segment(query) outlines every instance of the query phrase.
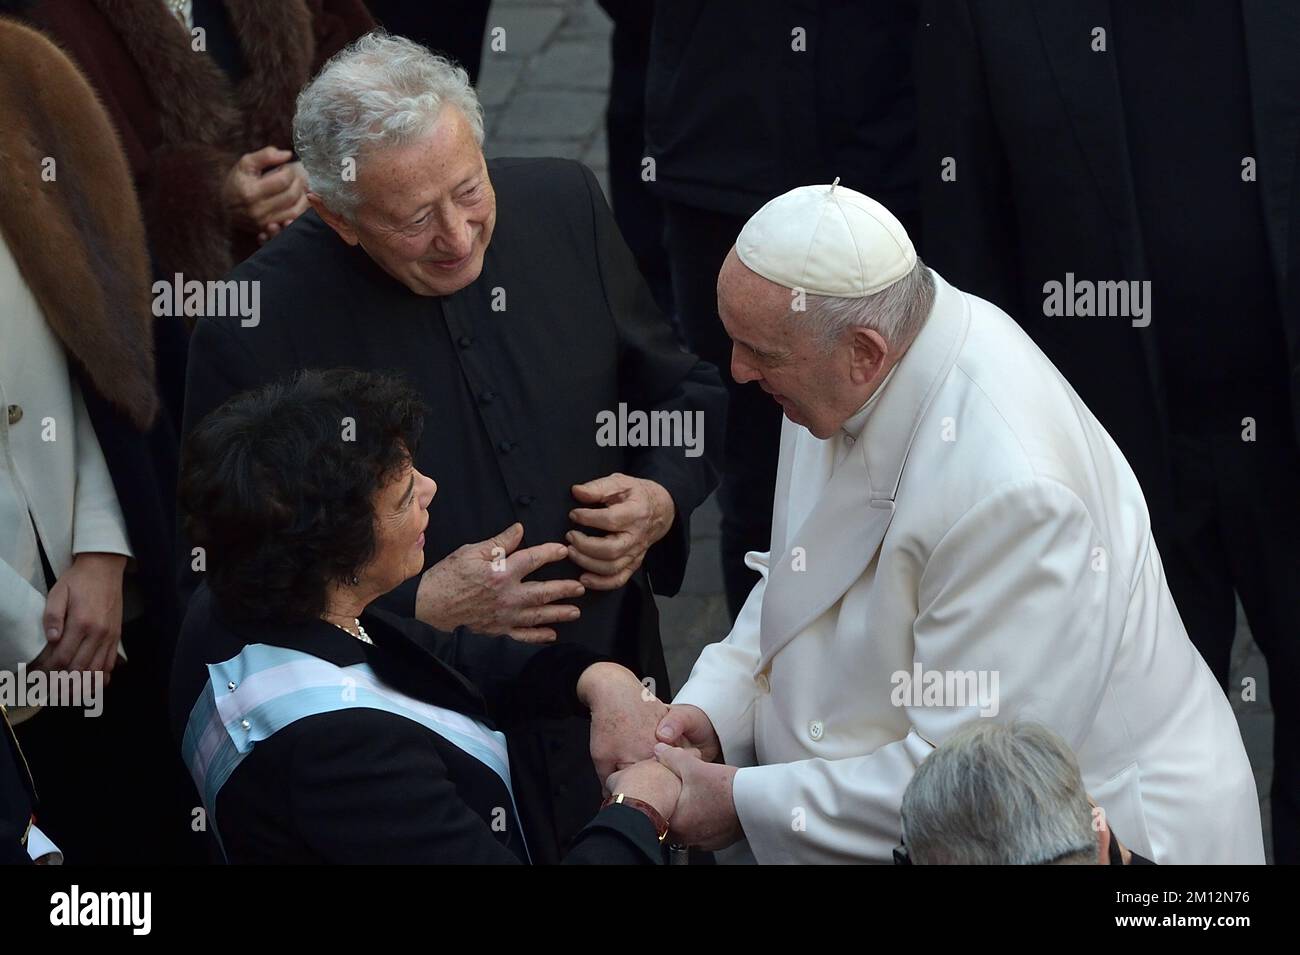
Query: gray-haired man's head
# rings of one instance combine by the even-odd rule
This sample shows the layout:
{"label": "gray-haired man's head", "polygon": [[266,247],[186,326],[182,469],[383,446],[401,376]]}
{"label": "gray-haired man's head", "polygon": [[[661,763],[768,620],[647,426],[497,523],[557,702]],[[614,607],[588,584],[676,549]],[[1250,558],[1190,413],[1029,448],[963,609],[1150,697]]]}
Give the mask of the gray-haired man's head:
{"label": "gray-haired man's head", "polygon": [[1093,825],[1093,813],[1076,759],[1062,739],[1044,726],[1027,722],[999,723],[980,721],[963,728],[922,762],[904,793],[901,809],[905,846],[913,864],[1093,864],[1098,861],[1099,839]]}
{"label": "gray-haired man's head", "polygon": [[464,70],[407,39],[372,32],[335,55],[298,97],[294,126],[295,146],[307,172],[313,209],[349,244],[360,245],[389,274],[420,295],[446,295],[465,287],[478,277],[495,222],[497,205],[481,148],[484,136],[482,108]]}

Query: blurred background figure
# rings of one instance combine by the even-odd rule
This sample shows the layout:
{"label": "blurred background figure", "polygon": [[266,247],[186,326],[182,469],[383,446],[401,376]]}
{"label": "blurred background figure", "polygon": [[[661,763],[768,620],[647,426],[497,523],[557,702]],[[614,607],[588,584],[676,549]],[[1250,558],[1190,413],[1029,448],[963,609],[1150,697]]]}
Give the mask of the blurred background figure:
{"label": "blurred background figure", "polygon": [[[36,0],[24,4],[26,18],[53,38],[82,69],[102,101],[121,140],[143,211],[154,276],[171,282],[175,273],[200,281],[217,280],[306,209],[306,177],[293,155],[290,128],[296,94],[332,53],[374,26],[362,0]],[[178,424],[184,385],[185,340],[182,322],[164,325],[159,343],[163,397]]]}
{"label": "blurred background figure", "polygon": [[747,219],[768,199],[803,184],[835,180],[877,199],[899,217],[910,235],[917,235],[918,202],[914,161],[915,111],[911,72],[917,10],[915,0],[778,0],[657,0],[646,87],[646,157],[654,161],[650,187],[664,202],[667,249],[677,316],[690,349],[719,368],[729,392],[724,472],[719,489],[722,567],[729,613],[733,620],[758,577],[742,564],[745,551],[769,549],[781,409],[754,384],[738,385],[729,373],[732,346],[717,315],[717,278],[725,256]]}
{"label": "blurred background figure", "polygon": [[681,337],[680,324],[675,315],[669,264],[664,242],[663,204],[646,177],[645,160],[646,81],[649,65],[655,5],[651,0],[598,0],[613,22],[609,95],[605,116],[609,169],[609,196],[615,219],[660,310],[671,318]]}
{"label": "blurred background figure", "polygon": [[[991,5],[958,0],[928,0],[918,65],[925,258],[952,282],[1001,306],[1021,324],[1074,387],[1122,449],[1143,486],[1169,582],[1188,634],[1222,684],[1227,685],[1239,596],[1255,641],[1266,657],[1274,722],[1272,813],[1275,862],[1300,862],[1300,548],[1300,459],[1295,410],[1300,399],[1300,189],[1295,185],[1300,148],[1300,5],[1229,0],[1049,0]],[[1049,314],[1046,282],[1067,283],[1149,282],[1145,316]]]}
{"label": "blurred background figure", "polygon": [[6,117],[6,146],[0,166],[0,445],[0,667],[112,679],[96,706],[51,705],[10,711],[33,775],[39,781],[41,825],[74,862],[175,862],[193,859],[190,810],[195,803],[169,740],[165,707],[166,674],[179,618],[171,561],[176,463],[175,439],[161,412],[156,385],[146,236],[120,143],[88,84],[67,57],[41,35],[11,19],[0,17],[0,113]]}
{"label": "blurred background figure", "polygon": [[978,720],[959,731],[924,760],[914,774],[902,798],[903,846],[895,852],[895,861],[921,865],[993,865],[1154,864],[1123,846],[1107,824],[1104,807],[1096,807],[1086,792],[1077,761],[1064,740],[1043,725],[1025,722],[999,723]]}
{"label": "blurred background figure", "polygon": [[466,70],[472,83],[477,85],[491,0],[366,0],[366,5],[378,25],[390,33],[408,38],[456,62]]}

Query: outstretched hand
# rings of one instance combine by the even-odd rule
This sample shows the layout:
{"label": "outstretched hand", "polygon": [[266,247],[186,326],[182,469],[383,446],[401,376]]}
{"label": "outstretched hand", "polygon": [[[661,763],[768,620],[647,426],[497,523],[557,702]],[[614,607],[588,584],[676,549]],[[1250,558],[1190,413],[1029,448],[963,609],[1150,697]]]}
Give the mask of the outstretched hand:
{"label": "outstretched hand", "polygon": [[605,662],[595,664],[587,668],[579,679],[577,687],[579,699],[591,712],[591,756],[599,777],[603,780],[627,766],[654,758],[655,730],[669,709],[631,671],[617,664]]}
{"label": "outstretched hand", "polygon": [[430,625],[447,631],[463,625],[483,634],[505,634],[522,642],[547,643],[556,641],[555,624],[577,620],[581,612],[576,605],[556,602],[582,596],[586,589],[576,580],[527,581],[523,579],[546,564],[565,559],[566,547],[556,541],[519,549],[524,533],[523,524],[515,523],[490,539],[464,545],[424,571],[417,592],[415,617]]}

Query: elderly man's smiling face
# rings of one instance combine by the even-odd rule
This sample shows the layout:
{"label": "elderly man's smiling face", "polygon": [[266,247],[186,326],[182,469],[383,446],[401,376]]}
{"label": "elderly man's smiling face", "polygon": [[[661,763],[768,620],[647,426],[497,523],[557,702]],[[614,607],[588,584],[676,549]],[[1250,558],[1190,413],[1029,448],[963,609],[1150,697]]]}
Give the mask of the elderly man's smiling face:
{"label": "elderly man's smiling face", "polygon": [[410,144],[382,148],[364,156],[358,164],[356,186],[361,202],[349,220],[313,201],[318,212],[348,244],[359,244],[379,266],[417,295],[434,296],[452,294],[478,279],[496,220],[495,196],[482,151],[467,120],[458,107],[445,106],[431,132]]}

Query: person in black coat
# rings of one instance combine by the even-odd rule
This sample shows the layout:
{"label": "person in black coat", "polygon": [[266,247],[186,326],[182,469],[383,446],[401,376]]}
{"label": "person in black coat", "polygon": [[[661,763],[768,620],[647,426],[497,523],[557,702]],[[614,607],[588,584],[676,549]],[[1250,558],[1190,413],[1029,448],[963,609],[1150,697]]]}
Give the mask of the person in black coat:
{"label": "person in black coat", "polygon": [[610,201],[616,221],[659,308],[671,317],[675,315],[670,271],[664,241],[663,205],[644,176],[646,85],[655,4],[641,0],[597,0],[614,25],[610,45],[609,95],[605,113]]}
{"label": "person in black coat", "polygon": [[1300,861],[1300,556],[1294,541],[1300,534],[1300,294],[1296,285],[1300,182],[1300,6],[1247,0],[1017,0],[1002,3],[932,0],[925,5],[917,65],[925,259],[952,282],[999,305],[1016,319],[1065,376],[1120,446],[1143,486],[1170,586],[1189,635],[1221,682],[1228,682],[1238,597],[1267,664],[1275,719],[1272,807],[1275,862]]}
{"label": "person in black coat", "polygon": [[[180,491],[189,536],[208,554],[207,573],[189,605],[174,668],[172,724],[204,804],[207,823],[231,863],[517,863],[532,858],[519,819],[505,739],[496,727],[538,715],[578,717],[591,710],[592,752],[609,778],[613,799],[578,834],[565,862],[655,864],[681,785],[668,769],[625,753],[649,738],[666,710],[631,672],[576,644],[533,646],[459,629],[448,634],[368,605],[423,567],[423,542],[437,485],[414,466],[426,410],[413,390],[394,378],[343,370],[307,373],[232,399],[202,423],[187,443]],[[353,440],[339,430],[343,419],[356,421]]]}
{"label": "person in black coat", "polygon": [[[799,186],[838,180],[889,207],[914,238],[919,235],[912,58],[917,19],[916,0],[656,0],[646,85],[645,156],[653,162],[647,186],[663,203],[666,243],[677,316],[690,349],[721,369],[728,396],[723,472],[718,495],[722,569],[729,614],[734,619],[759,577],[743,563],[746,551],[768,551],[782,414],[756,383],[738,384],[730,374],[732,344],[717,313],[717,279],[723,261],[745,222],[768,200]],[[611,156],[611,182],[617,172]]]}
{"label": "person in black coat", "polygon": [[[442,482],[423,550],[428,568],[384,598],[384,608],[449,631],[460,624],[524,639],[579,644],[629,667],[659,695],[670,696],[653,594],[675,594],[689,553],[689,514],[713,489],[724,398],[716,370],[678,348],[653,302],[590,171],[567,160],[483,160],[480,107],[462,72],[401,37],[371,36],[339,55],[301,95],[295,124],[297,147],[311,179],[313,209],[231,274],[236,287],[256,296],[256,314],[200,317],[192,340],[186,400],[186,432],[229,396],[305,368],[349,367],[402,373],[434,412],[414,464]],[[587,729],[580,719],[537,718],[511,728],[511,751],[521,768],[515,779],[534,856],[552,862],[600,803],[600,787],[587,754]],[[650,414],[675,427],[655,429],[614,426]],[[401,122],[389,141],[371,142],[370,129]],[[186,568],[202,560],[186,547]]]}

